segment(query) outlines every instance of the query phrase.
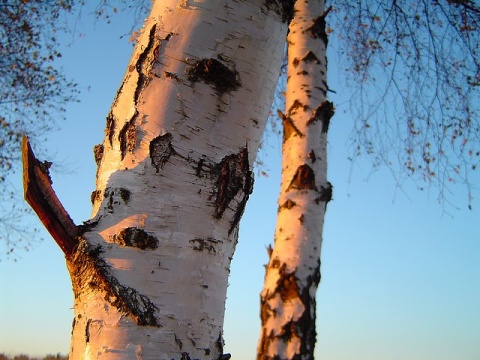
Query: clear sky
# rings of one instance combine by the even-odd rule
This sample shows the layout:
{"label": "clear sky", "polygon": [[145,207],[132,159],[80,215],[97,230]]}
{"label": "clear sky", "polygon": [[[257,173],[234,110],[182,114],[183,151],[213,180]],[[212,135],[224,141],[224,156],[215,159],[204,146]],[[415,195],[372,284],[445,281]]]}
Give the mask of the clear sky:
{"label": "clear sky", "polygon": [[[467,195],[461,187],[453,189],[452,197],[458,207],[443,208],[438,204],[436,189],[418,192],[415,185],[407,183],[399,190],[387,169],[372,173],[369,163],[358,160],[353,168],[347,158],[348,137],[352,126],[348,111],[339,105],[344,99],[334,98],[338,108],[330,126],[329,159],[329,179],[334,187],[333,200],[328,206],[322,254],[322,280],[317,296],[317,358],[325,360],[480,360],[480,194],[476,189],[473,210],[467,210]],[[84,17],[77,28],[84,36],[76,36],[69,47],[63,50],[62,63],[66,70],[82,87],[81,102],[68,107],[67,120],[61,123],[61,130],[53,134],[48,145],[56,163],[66,165],[70,172],[53,170],[54,189],[77,225],[88,219],[91,210],[90,194],[94,187],[95,167],[92,147],[102,141],[106,115],[124,73],[132,48],[125,40],[119,40],[119,35],[127,33],[132,22],[118,15],[109,26],[100,21],[93,26],[90,18]],[[31,252],[21,254],[18,262],[2,259],[0,267],[0,353],[41,355],[68,352],[73,311],[72,291],[63,255],[51,238],[45,233],[45,241],[33,244]],[[228,295],[225,328],[226,351],[232,353],[234,360],[254,359],[259,329],[259,298],[267,255],[265,247],[272,242],[279,184],[280,140],[272,135],[267,138],[262,157],[269,177],[257,176],[254,191],[241,224],[240,241],[233,261]],[[330,87],[337,88],[335,78],[330,76]],[[480,184],[478,174],[472,183]]]}

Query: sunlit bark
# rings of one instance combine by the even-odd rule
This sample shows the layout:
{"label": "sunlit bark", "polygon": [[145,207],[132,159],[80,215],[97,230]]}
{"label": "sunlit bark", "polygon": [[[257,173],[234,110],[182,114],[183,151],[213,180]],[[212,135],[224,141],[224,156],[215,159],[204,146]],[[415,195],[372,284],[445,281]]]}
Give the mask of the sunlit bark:
{"label": "sunlit bark", "polygon": [[285,113],[278,111],[283,123],[284,133],[282,151],[282,178],[274,246],[270,253],[270,260],[267,266],[264,287],[261,294],[261,314],[262,326],[257,359],[313,359],[315,339],[315,294],[320,278],[320,256],[323,222],[327,203],[331,199],[332,187],[326,178],[327,160],[326,150],[328,125],[333,112],[333,105],[326,100],[327,87],[326,78],[326,54],[327,36],[325,32],[325,11],[323,1],[312,1],[305,0],[296,2],[288,37],[288,65]]}
{"label": "sunlit bark", "polygon": [[221,359],[223,343],[222,331],[229,266],[237,240],[238,224],[253,185],[252,165],[270,106],[281,62],[286,26],[279,10],[260,1],[156,1],[136,46],[125,76],[108,116],[104,143],[95,147],[95,159],[98,165],[96,190],[92,194],[93,209],[92,218],[80,227],[79,244],[74,254],[68,258],[75,299],[75,314],[70,355],[70,359]]}

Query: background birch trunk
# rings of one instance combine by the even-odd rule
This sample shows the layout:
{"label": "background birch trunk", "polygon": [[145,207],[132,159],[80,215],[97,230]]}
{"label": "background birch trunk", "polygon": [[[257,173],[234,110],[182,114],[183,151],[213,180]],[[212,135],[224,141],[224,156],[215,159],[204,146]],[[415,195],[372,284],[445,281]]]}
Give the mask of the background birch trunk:
{"label": "background birch trunk", "polygon": [[156,1],[137,43],[125,76],[108,115],[104,143],[95,147],[95,159],[98,165],[96,189],[92,194],[93,211],[92,218],[79,227],[78,245],[67,261],[72,281],[75,299],[70,359],[221,359],[223,343],[222,331],[229,266],[237,240],[238,224],[253,185],[252,165],[269,110],[279,73],[287,27],[280,8],[257,1]]}
{"label": "background birch trunk", "polygon": [[320,255],[323,224],[326,206],[332,195],[332,185],[326,180],[327,160],[326,146],[329,121],[333,113],[333,105],[326,100],[327,87],[326,78],[326,54],[327,36],[325,30],[325,10],[323,1],[298,0],[295,5],[293,18],[290,24],[288,39],[288,64],[285,113],[278,111],[283,123],[282,170],[281,189],[278,202],[278,215],[273,249],[269,249],[270,260],[267,266],[264,287],[261,293],[261,316],[262,326],[257,359],[313,359],[315,339],[315,294],[320,278]]}

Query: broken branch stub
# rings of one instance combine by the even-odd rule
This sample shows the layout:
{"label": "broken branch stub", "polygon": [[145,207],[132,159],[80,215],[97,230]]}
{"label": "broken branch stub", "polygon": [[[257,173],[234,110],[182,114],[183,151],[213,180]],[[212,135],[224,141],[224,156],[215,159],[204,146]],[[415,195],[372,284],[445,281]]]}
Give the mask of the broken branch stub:
{"label": "broken branch stub", "polygon": [[48,173],[48,168],[36,158],[32,150],[27,137],[23,136],[22,150],[24,195],[25,199],[35,212],[48,231],[52,236],[64,253],[67,258],[73,253],[77,243],[77,230],[76,226],[63,206],[56,195],[51,185],[51,180]]}

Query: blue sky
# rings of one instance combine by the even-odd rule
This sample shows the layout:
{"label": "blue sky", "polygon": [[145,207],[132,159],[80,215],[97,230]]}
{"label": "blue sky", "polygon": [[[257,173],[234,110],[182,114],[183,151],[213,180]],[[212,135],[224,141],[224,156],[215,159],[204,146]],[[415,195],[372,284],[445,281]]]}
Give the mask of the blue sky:
{"label": "blue sky", "polygon": [[[386,169],[372,173],[369,163],[359,159],[353,167],[347,159],[348,138],[353,125],[346,108],[338,106],[344,99],[334,98],[338,109],[330,125],[329,160],[329,179],[334,187],[333,201],[328,205],[322,254],[322,279],[317,295],[317,358],[329,360],[404,360],[480,360],[480,231],[478,189],[474,193],[473,211],[467,210],[467,195],[461,186],[452,189],[452,197],[458,207],[443,208],[438,204],[436,188],[419,192],[414,184],[405,183],[400,190]],[[110,25],[99,22],[92,26],[91,18],[84,17],[78,27],[85,36],[75,37],[64,51],[62,60],[64,68],[82,87],[81,103],[68,106],[67,120],[60,123],[61,130],[52,134],[48,146],[56,161],[71,170],[53,172],[54,189],[69,213],[77,224],[88,219],[91,210],[90,193],[94,188],[95,166],[93,158],[93,145],[102,142],[106,115],[124,73],[132,48],[120,35],[128,32],[131,22],[118,16]],[[63,255],[46,233],[44,242],[37,243],[16,262],[1,259],[0,269],[0,352],[39,355],[68,352],[73,311],[71,287]],[[232,353],[234,360],[254,359],[259,329],[259,298],[267,255],[265,248],[272,241],[276,214],[280,167],[280,140],[272,135],[267,138],[262,155],[268,177],[257,176],[255,187],[241,225],[240,239],[233,262],[228,295],[225,328],[226,351]],[[339,88],[331,75],[329,80],[331,88]],[[478,174],[472,183],[480,184]]]}

